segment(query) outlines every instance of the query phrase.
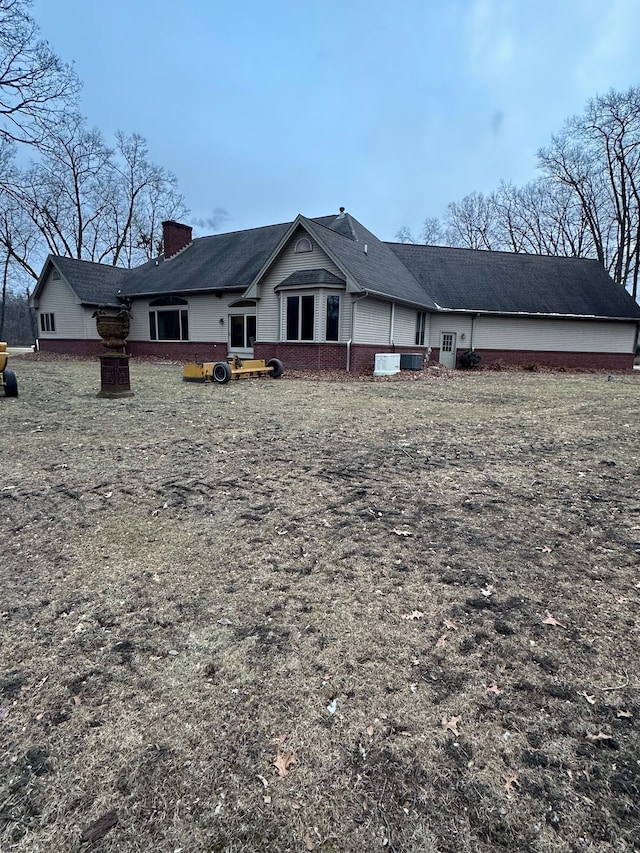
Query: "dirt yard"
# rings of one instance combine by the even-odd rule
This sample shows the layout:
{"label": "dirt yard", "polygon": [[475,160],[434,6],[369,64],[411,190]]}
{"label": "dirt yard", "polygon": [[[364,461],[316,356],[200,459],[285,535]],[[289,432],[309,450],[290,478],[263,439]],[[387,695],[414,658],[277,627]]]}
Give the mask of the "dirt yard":
{"label": "dirt yard", "polygon": [[410,381],[322,382],[286,377],[206,387],[182,382],[180,365],[132,363],[132,399],[98,400],[99,370],[96,361],[54,362],[27,356],[13,359],[21,396],[0,401],[2,441],[0,585],[0,851],[158,853],[409,851],[436,853],[640,851],[640,415],[640,375],[492,373],[426,374]]}

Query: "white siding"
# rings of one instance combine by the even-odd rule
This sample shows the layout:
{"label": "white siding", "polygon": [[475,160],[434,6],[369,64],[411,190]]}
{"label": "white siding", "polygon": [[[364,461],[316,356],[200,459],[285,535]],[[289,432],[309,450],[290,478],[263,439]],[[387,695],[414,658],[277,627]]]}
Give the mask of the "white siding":
{"label": "white siding", "polygon": [[[440,347],[440,336],[442,332],[456,332],[456,345],[457,349],[465,350],[471,348],[471,341],[472,319],[471,315],[445,314],[432,314],[428,330],[428,338],[425,334],[425,341],[428,341],[428,346],[435,348]],[[473,343],[475,347],[479,346],[474,334]]]}
{"label": "white siding", "polygon": [[[189,317],[189,340],[195,342],[226,342],[228,335],[228,314],[236,312],[228,307],[230,303],[238,300],[242,294],[225,294],[220,298],[210,294],[185,295]],[[150,299],[141,299],[133,301],[131,309],[132,315],[129,340],[149,341],[149,321]],[[242,313],[245,309],[241,309],[236,313]]]}
{"label": "white siding", "polygon": [[[274,291],[275,286],[279,284],[290,275],[298,270],[311,269],[325,269],[344,278],[341,271],[319,247],[311,240],[313,248],[312,252],[294,253],[295,243],[302,236],[307,236],[306,231],[300,227],[291,237],[260,283],[258,288],[257,341],[273,341],[284,340],[283,320],[279,293]],[[319,330],[318,304],[316,300],[316,326]],[[324,339],[324,327],[321,333]],[[287,291],[290,296],[294,293]]]}
{"label": "white siding", "polygon": [[[71,339],[98,338],[95,322],[91,317],[94,309],[89,309],[79,304],[75,295],[70,287],[63,279],[53,280],[50,273],[38,301],[38,337],[45,339],[65,338]],[[50,313],[54,314],[55,332],[46,332],[41,330],[40,317],[44,313]]]}
{"label": "white siding", "polygon": [[369,298],[366,298],[357,302],[355,309],[355,319],[354,342],[358,343],[384,345],[390,345],[391,303]]}
{"label": "white siding", "polygon": [[394,324],[393,335],[394,343],[399,346],[415,346],[415,342],[417,315],[417,310],[396,304],[394,315]]}
{"label": "white siding", "polygon": [[629,353],[633,352],[636,328],[634,323],[621,323],[575,320],[493,317],[481,316],[475,320],[474,339],[474,347],[478,349],[493,349],[547,351]]}

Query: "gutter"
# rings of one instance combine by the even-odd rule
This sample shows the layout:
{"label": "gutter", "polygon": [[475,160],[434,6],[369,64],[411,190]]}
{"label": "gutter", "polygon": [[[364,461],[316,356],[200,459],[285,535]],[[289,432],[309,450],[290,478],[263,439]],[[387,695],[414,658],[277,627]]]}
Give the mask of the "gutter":
{"label": "gutter", "polygon": [[615,316],[567,314],[538,312],[518,312],[465,308],[452,309],[436,305],[437,313],[450,314],[473,314],[478,317],[485,315],[489,316],[506,317],[570,319],[575,320],[597,320],[617,322],[640,322],[640,318],[627,316],[623,317]]}
{"label": "gutter", "polygon": [[355,324],[356,310],[355,310],[357,302],[369,295],[367,291],[363,292],[352,296],[351,315],[351,333],[346,345],[347,349],[346,354],[346,368],[347,372],[350,372],[351,358],[351,346],[354,338]]}

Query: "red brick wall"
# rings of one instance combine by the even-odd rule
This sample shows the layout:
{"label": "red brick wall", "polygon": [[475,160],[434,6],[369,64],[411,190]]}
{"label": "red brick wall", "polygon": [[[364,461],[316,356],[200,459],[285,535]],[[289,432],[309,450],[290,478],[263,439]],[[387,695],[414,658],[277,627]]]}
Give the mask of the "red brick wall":
{"label": "red brick wall", "polygon": [[[476,349],[481,357],[480,368],[490,369],[496,362],[500,365],[539,366],[556,368],[577,369],[632,370],[635,355],[620,353],[575,352],[557,351],[525,351]],[[434,349],[431,356],[431,360],[437,360],[439,356],[439,349]],[[459,358],[463,350],[458,350],[457,355],[459,365]]]}
{"label": "red brick wall", "polygon": [[[126,348],[126,353],[135,357],[153,357],[185,362],[192,361],[224,361],[227,357],[227,344],[221,343],[174,342],[127,341]],[[41,351],[86,356],[97,356],[104,355],[107,351],[99,340],[57,339],[40,339],[39,344]]]}
{"label": "red brick wall", "polygon": [[[633,354],[547,351],[480,350],[481,360],[480,368],[490,369],[495,365],[539,366],[572,369],[632,370],[634,360]],[[279,358],[288,370],[346,370],[346,344],[280,343],[257,342],[254,347],[254,358],[261,359]],[[135,357],[165,358],[181,362],[222,361],[227,359],[227,344],[221,343],[127,341],[126,352]],[[39,340],[41,351],[90,356],[98,356],[106,353],[100,341],[56,338]],[[394,352],[425,352],[423,347],[388,347],[371,345],[353,344],[351,348],[351,370],[356,372],[375,368],[375,353]],[[440,349],[434,348],[429,359],[433,363],[438,363]],[[458,360],[464,350],[458,349]]]}
{"label": "red brick wall", "polygon": [[151,356],[186,362],[213,362],[227,360],[227,344],[219,342],[215,343],[209,342],[173,342],[139,341],[127,341],[126,352],[135,357]]}
{"label": "red brick wall", "polygon": [[[254,347],[254,357],[268,360],[275,357],[282,361],[286,369],[295,370],[346,370],[347,356],[347,344],[318,343],[277,343],[255,342]],[[425,352],[424,348],[416,347],[399,347],[352,344],[350,360],[351,370],[355,372],[367,369],[374,369],[376,353],[398,352]]]}
{"label": "red brick wall", "polygon": [[163,244],[164,258],[167,259],[176,254],[192,242],[192,227],[170,220],[162,222],[163,234]]}

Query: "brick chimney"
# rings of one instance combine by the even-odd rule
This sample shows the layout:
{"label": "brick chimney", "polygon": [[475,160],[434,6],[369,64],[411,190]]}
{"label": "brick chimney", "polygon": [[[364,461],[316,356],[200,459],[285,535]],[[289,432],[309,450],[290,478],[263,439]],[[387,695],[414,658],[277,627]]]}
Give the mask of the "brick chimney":
{"label": "brick chimney", "polygon": [[164,258],[168,259],[176,254],[192,242],[192,227],[176,222],[172,220],[162,222],[163,236]]}

